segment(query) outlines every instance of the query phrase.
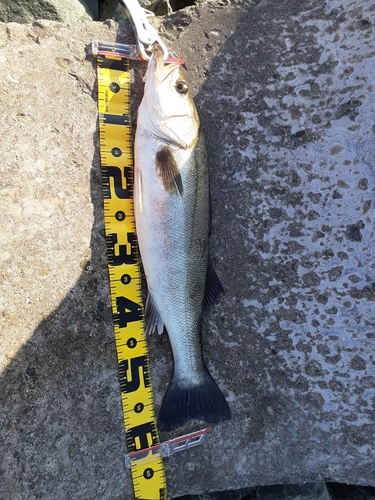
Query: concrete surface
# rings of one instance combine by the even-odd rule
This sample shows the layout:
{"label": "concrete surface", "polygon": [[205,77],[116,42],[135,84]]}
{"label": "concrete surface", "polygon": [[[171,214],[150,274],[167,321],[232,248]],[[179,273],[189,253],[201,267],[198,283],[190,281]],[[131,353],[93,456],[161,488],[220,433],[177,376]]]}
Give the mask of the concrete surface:
{"label": "concrete surface", "polygon": [[[203,446],[165,460],[170,497],[268,484],[334,481],[374,486],[375,430],[374,306],[375,292],[374,252],[374,95],[375,52],[373,46],[374,9],[371,1],[288,1],[278,2],[264,1],[253,7],[206,4],[157,21],[166,40],[173,49],[185,57],[188,75],[207,138],[213,203],[212,255],[227,294],[204,323],[204,351],[208,366],[230,403],[233,419],[216,427]],[[0,25],[1,99],[1,191],[0,376],[0,470],[1,494],[4,499],[131,499],[133,489],[123,463],[125,448],[108,293],[98,154],[95,72],[91,59],[86,56],[86,46],[94,39],[133,41],[128,24],[86,22],[69,25],[43,21],[30,25]],[[149,341],[156,404],[159,408],[173,366],[167,337],[154,335]],[[134,64],[134,113],[142,95],[141,78],[144,66]],[[180,432],[202,428],[203,423],[190,424]]]}

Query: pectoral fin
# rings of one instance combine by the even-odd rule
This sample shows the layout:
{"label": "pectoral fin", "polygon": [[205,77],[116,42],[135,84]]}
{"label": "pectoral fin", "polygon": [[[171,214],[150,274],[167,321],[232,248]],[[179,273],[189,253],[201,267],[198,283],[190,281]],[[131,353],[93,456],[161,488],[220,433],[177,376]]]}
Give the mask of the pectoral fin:
{"label": "pectoral fin", "polygon": [[169,146],[165,146],[157,152],[156,157],[156,172],[163,185],[164,188],[168,193],[183,196],[183,186],[180,172],[177,165],[172,152],[168,147]]}

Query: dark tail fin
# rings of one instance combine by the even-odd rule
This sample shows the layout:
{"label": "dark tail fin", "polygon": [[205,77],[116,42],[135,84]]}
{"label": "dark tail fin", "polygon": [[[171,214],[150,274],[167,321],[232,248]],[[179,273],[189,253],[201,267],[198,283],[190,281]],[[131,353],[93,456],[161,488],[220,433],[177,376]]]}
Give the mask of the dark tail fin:
{"label": "dark tail fin", "polygon": [[170,431],[182,425],[190,419],[195,419],[202,420],[210,424],[222,422],[231,418],[229,406],[220,390],[207,370],[205,370],[203,382],[199,385],[188,387],[180,386],[177,380],[173,376],[168,388],[161,407],[158,418],[158,426],[160,431]]}

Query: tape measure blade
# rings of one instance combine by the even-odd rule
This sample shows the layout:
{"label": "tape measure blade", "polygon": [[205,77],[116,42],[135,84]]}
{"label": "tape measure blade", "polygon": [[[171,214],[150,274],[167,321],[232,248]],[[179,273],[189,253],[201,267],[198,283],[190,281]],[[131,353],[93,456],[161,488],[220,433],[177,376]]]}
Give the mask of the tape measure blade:
{"label": "tape measure blade", "polygon": [[[99,134],[105,226],[111,301],[123,414],[123,420],[129,452],[139,451],[160,444],[154,409],[147,343],[144,334],[144,315],[141,278],[135,229],[133,198],[133,157],[131,139],[129,63],[127,59],[99,57],[97,59],[98,86]],[[163,462],[159,448],[141,453],[131,464],[131,474],[136,498],[141,500],[163,500],[167,498],[166,482]]]}

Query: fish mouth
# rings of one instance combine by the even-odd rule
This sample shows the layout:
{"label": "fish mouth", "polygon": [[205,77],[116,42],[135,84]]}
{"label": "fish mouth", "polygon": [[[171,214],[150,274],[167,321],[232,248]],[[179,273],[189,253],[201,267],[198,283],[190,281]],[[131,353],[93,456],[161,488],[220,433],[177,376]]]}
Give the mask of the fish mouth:
{"label": "fish mouth", "polygon": [[161,82],[165,81],[178,67],[179,69],[179,63],[175,63],[165,64],[163,56],[163,52],[159,44],[155,44],[153,47],[151,58],[153,62],[151,63],[153,68],[153,72],[157,79]]}

